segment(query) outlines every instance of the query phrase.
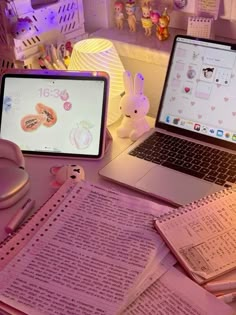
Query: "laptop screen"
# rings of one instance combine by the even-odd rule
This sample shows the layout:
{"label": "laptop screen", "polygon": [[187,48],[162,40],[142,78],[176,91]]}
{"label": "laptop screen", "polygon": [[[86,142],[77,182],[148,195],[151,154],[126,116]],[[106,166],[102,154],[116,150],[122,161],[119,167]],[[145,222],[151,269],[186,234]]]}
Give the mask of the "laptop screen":
{"label": "laptop screen", "polygon": [[198,138],[203,137],[206,141],[216,143],[224,146],[223,143],[227,142],[226,146],[230,147],[236,143],[236,50],[233,50],[232,45],[226,43],[194,38],[186,36],[176,36],[170,59],[168,69],[157,119],[157,124],[172,131],[178,132]]}
{"label": "laptop screen", "polygon": [[76,73],[68,72],[64,73],[47,71],[47,73],[40,71],[36,72],[26,71],[25,72],[7,73],[3,75],[1,89],[1,108],[0,119],[1,127],[0,132],[1,138],[15,142],[21,149],[25,153],[31,154],[68,156],[73,157],[98,158],[102,155],[104,147],[104,136],[106,124],[106,111],[108,84],[107,77],[105,75],[94,75],[91,73]]}

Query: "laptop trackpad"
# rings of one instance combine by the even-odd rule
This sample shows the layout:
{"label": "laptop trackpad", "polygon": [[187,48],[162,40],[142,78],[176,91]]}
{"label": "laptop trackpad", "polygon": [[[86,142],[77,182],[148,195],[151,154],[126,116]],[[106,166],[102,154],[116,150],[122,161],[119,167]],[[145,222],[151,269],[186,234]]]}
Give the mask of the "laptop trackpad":
{"label": "laptop trackpad", "polygon": [[186,204],[219,190],[223,187],[211,183],[176,171],[160,166],[155,166],[135,184],[136,188],[137,188],[156,196],[160,196],[160,198],[180,205]]}

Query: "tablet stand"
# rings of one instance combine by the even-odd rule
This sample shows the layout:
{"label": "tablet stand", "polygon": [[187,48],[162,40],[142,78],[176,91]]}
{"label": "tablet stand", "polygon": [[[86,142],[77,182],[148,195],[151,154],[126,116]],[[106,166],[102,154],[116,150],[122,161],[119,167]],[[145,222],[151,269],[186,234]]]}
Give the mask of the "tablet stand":
{"label": "tablet stand", "polygon": [[105,148],[104,153],[106,153],[108,151],[113,140],[112,136],[109,130],[107,129],[106,128],[105,143]]}

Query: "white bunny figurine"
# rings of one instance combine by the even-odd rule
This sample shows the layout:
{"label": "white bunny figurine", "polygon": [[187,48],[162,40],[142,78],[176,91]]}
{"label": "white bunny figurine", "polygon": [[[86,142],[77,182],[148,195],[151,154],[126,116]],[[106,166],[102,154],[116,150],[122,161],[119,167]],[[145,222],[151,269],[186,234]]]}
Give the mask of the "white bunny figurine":
{"label": "white bunny figurine", "polygon": [[150,104],[148,98],[143,94],[144,90],[144,78],[141,73],[137,73],[134,78],[134,85],[130,71],[125,71],[123,76],[124,80],[125,94],[121,99],[120,104],[120,109],[123,115],[124,116],[120,125],[117,130],[117,135],[122,138],[129,137],[132,141],[136,141],[143,133],[147,132],[150,128],[145,118],[146,114],[148,113]]}

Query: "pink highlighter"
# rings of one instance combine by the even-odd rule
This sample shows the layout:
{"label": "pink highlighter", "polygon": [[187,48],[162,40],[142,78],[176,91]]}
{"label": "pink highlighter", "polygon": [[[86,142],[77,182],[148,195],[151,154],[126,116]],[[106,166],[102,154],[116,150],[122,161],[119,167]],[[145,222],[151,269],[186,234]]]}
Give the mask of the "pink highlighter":
{"label": "pink highlighter", "polygon": [[10,234],[16,230],[26,217],[30,212],[34,206],[35,205],[35,201],[31,199],[28,199],[22,207],[18,210],[16,212],[9,222],[5,228],[6,233]]}

